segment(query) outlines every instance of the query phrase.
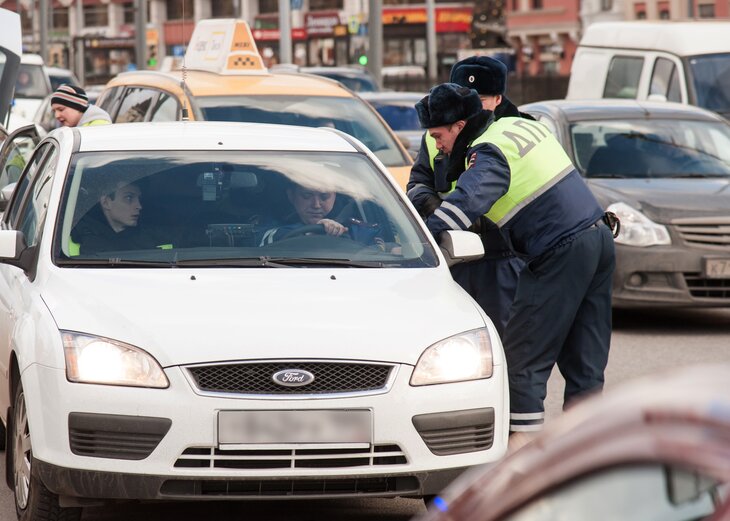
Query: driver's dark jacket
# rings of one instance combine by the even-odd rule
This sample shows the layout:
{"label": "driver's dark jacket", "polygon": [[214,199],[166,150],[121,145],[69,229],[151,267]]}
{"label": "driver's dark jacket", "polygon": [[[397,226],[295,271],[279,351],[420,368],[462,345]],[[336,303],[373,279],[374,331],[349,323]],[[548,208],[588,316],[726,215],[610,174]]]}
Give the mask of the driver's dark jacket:
{"label": "driver's dark jacket", "polygon": [[[429,153],[424,134],[419,151],[411,170],[409,181],[407,185],[407,195],[421,216],[425,219],[441,204],[441,194],[451,191],[452,184],[464,171],[464,154],[457,158],[439,154],[434,160],[434,169],[430,167]],[[472,229],[481,236],[485,251],[484,259],[510,257],[514,254],[495,224],[482,216],[478,218]],[[488,124],[491,112],[484,110],[477,120],[468,122],[468,128],[462,130],[461,141],[481,135]],[[521,117],[534,120],[530,115],[519,112],[516,106],[504,96],[503,101],[494,111],[493,118],[498,119],[502,117]],[[454,147],[466,151],[468,147],[457,142]]]}

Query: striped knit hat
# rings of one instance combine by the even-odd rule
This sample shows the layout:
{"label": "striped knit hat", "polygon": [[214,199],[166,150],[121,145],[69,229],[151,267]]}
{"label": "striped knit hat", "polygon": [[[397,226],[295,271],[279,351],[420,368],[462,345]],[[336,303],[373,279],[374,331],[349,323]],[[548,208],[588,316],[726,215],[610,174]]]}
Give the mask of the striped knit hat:
{"label": "striped knit hat", "polygon": [[53,94],[51,100],[51,105],[58,104],[75,109],[81,112],[85,112],[88,107],[88,98],[84,89],[83,88],[67,84],[62,84]]}

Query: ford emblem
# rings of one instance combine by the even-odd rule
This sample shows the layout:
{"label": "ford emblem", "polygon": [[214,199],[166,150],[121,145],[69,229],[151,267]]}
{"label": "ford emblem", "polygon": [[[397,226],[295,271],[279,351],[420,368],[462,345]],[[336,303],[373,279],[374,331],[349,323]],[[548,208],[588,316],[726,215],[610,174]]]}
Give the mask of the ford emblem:
{"label": "ford emblem", "polygon": [[311,383],[315,380],[315,376],[311,372],[299,369],[287,369],[276,372],[272,377],[274,382],[279,385],[287,387],[299,387],[307,385]]}

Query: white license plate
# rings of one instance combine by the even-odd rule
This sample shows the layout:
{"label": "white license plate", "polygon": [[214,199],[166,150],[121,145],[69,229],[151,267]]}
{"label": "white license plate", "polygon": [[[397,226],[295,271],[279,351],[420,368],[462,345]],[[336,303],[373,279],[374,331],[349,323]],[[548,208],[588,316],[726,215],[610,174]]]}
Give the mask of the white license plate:
{"label": "white license plate", "polygon": [[219,444],[359,444],[370,444],[372,437],[372,419],[370,410],[259,410],[255,411],[218,411],[218,432]]}
{"label": "white license plate", "polygon": [[713,279],[726,279],[730,278],[730,259],[705,259],[705,277]]}

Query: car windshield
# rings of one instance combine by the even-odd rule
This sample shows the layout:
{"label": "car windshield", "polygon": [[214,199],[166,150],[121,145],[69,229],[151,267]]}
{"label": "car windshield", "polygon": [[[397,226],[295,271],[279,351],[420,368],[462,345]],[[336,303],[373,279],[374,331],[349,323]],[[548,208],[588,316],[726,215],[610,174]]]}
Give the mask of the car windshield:
{"label": "car windshield", "polygon": [[587,121],[571,124],[570,131],[575,163],[583,175],[589,178],[605,177],[650,178],[687,177],[730,177],[730,125],[722,122],[700,121],[685,119],[640,119],[642,120]]}
{"label": "car windshield", "polygon": [[409,164],[407,157],[401,150],[390,132],[361,99],[349,97],[301,96],[246,96],[202,97],[196,98],[205,120],[216,121],[254,122],[315,127],[333,127],[358,139],[373,152],[388,167],[406,166]]}
{"label": "car windshield", "polygon": [[79,86],[79,82],[71,72],[49,72],[49,78],[51,83],[51,87],[54,92],[60,85],[67,84]]}
{"label": "car windshield", "polygon": [[50,93],[50,88],[47,84],[42,65],[25,64],[21,63],[16,82],[15,93],[15,97],[20,98],[43,98]]}
{"label": "car windshield", "polygon": [[369,101],[394,131],[417,131],[422,130],[415,107],[415,101]]}
{"label": "car windshield", "polygon": [[120,152],[82,153],[75,155],[65,184],[64,198],[54,246],[56,264],[67,266],[144,267],[333,267],[424,267],[438,264],[432,247],[392,186],[371,161],[361,154],[321,152],[225,152],[195,151],[134,154]]}
{"label": "car windshield", "polygon": [[317,71],[315,74],[336,80],[344,84],[348,88],[356,92],[373,92],[379,89],[373,80],[365,76],[357,76],[349,74],[325,71]]}
{"label": "car windshield", "polygon": [[691,57],[689,61],[692,77],[697,99],[697,105],[710,110],[730,115],[730,53]]}

